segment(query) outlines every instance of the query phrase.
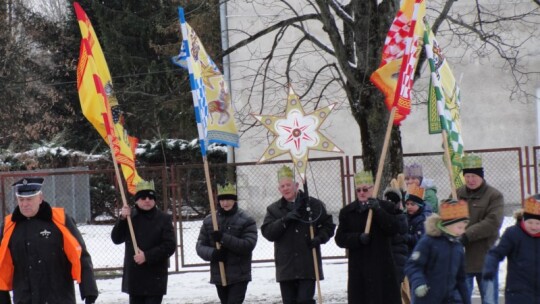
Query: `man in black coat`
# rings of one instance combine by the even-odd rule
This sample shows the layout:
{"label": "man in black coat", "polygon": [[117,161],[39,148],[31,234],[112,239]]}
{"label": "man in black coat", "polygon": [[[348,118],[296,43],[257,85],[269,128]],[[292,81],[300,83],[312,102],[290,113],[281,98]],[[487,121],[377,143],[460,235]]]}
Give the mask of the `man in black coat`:
{"label": "man in black coat", "polygon": [[[197,254],[203,259],[211,262],[210,266],[211,274],[210,283],[215,284],[219,298],[222,304],[240,304],[244,301],[248,283],[251,279],[252,252],[257,242],[257,228],[255,220],[238,207],[236,189],[231,183],[224,187],[218,186],[218,199],[219,203],[216,214],[219,230],[214,231],[211,215],[207,216],[203,221],[196,246]],[[223,287],[219,267],[219,261],[224,263],[225,274],[227,285]],[[220,243],[220,249],[216,249],[216,243]]]}
{"label": "man in black coat", "polygon": [[[168,259],[176,250],[176,238],[172,222],[171,216],[156,207],[156,196],[153,182],[142,182],[137,184],[137,191],[135,195],[136,204],[133,210],[127,206],[122,207],[120,215],[111,233],[112,241],[116,244],[125,243],[125,252],[122,285],[122,292],[129,293],[129,304],[160,304],[167,290],[168,270]],[[136,240],[139,252],[135,252],[126,219],[130,215]]]}
{"label": "man in black coat", "polygon": [[35,303],[75,304],[76,300],[73,281],[76,280],[79,284],[80,293],[86,304],[95,303],[98,293],[91,259],[81,235],[73,219],[65,213],[63,208],[53,208],[43,200],[42,187],[44,178],[24,178],[13,184],[18,204],[13,213],[5,218],[0,231],[0,303],[11,303],[8,291],[12,289],[14,303],[28,304]]}
{"label": "man in black coat", "polygon": [[[268,240],[274,243],[274,253],[276,268],[276,279],[280,286],[283,304],[302,304],[315,303],[314,297],[316,280],[312,249],[316,248],[319,274],[321,280],[324,278],[322,268],[320,245],[326,243],[334,234],[335,225],[331,215],[327,214],[325,206],[321,201],[311,197],[306,197],[304,193],[298,190],[298,183],[293,181],[293,171],[284,165],[278,172],[279,188],[282,198],[268,206],[266,215],[261,228],[263,236]],[[314,237],[310,238],[310,225],[314,230]]]}
{"label": "man in black coat", "polygon": [[[396,276],[395,265],[391,245],[392,238],[399,232],[399,222],[393,203],[372,198],[373,190],[373,178],[370,172],[361,171],[355,175],[355,180],[357,200],[342,208],[339,214],[339,225],[337,229],[335,240],[339,247],[348,249],[348,270],[349,274],[348,285],[348,303],[360,304],[364,303],[369,304],[401,304],[399,280]],[[370,208],[373,212],[373,216],[369,235],[364,233]]]}

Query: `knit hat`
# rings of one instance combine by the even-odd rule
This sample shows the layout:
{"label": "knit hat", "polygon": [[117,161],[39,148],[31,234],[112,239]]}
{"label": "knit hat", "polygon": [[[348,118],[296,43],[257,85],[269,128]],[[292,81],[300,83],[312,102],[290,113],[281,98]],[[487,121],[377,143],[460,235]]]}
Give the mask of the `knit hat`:
{"label": "knit hat", "polygon": [[400,189],[398,188],[388,187],[384,190],[383,195],[383,197],[387,200],[392,202],[395,204],[396,204],[400,203],[402,199],[402,195]]}
{"label": "knit hat", "polygon": [[446,199],[440,204],[439,208],[439,212],[441,220],[441,226],[447,226],[461,221],[465,221],[469,220],[469,214],[468,205],[465,200],[459,200],[459,201],[451,199]]}
{"label": "knit hat", "polygon": [[278,181],[280,181],[285,178],[295,179],[294,178],[294,174],[292,170],[288,166],[284,165],[278,170]]}
{"label": "knit hat", "polygon": [[30,197],[39,194],[41,190],[44,178],[38,177],[33,178],[27,177],[16,182],[12,185],[15,189],[15,193],[17,197]]}
{"label": "knit hat", "polygon": [[355,186],[366,184],[371,185],[375,184],[374,183],[372,173],[371,171],[358,171],[354,176]]}
{"label": "knit hat", "polygon": [[482,161],[481,157],[475,154],[467,154],[462,157],[463,169],[463,174],[470,173],[475,174],[483,178],[484,176],[484,171],[482,165]]}
{"label": "knit hat", "polygon": [[149,181],[145,181],[143,180],[137,184],[136,187],[136,193],[134,197],[135,201],[136,201],[142,198],[148,197],[155,201],[156,197],[154,182],[153,180]]}
{"label": "knit hat", "polygon": [[237,194],[235,185],[231,183],[229,183],[224,186],[220,186],[220,185],[217,186],[218,192],[217,199],[220,200],[224,200],[231,199],[235,201],[237,201]]}
{"label": "knit hat", "polygon": [[540,220],[540,194],[536,194],[534,195],[529,197],[525,200],[524,204],[524,208],[523,219],[524,221],[528,219],[535,219]]}
{"label": "knit hat", "polygon": [[407,193],[405,197],[405,201],[412,201],[419,205],[419,206],[424,207],[425,205],[424,197],[425,189],[421,187],[412,184],[408,186]]}
{"label": "knit hat", "polygon": [[420,178],[420,180],[423,176],[422,166],[416,163],[414,163],[409,166],[405,166],[404,173],[406,178],[414,177],[416,178]]}

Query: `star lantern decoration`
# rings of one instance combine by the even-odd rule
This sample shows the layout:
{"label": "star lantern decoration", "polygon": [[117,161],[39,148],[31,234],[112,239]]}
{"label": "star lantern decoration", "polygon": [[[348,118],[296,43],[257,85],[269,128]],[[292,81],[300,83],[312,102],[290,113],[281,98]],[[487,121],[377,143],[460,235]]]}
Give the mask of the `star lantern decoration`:
{"label": "star lantern decoration", "polygon": [[336,145],[320,132],[319,128],[328,116],[337,103],[334,103],[324,108],[319,109],[311,113],[306,114],[298,97],[290,85],[285,116],[260,115],[252,114],[259,122],[276,136],[264,153],[259,162],[264,162],[287,153],[289,153],[293,161],[294,165],[302,180],[305,181],[305,174],[307,166],[309,150],[315,150],[333,152],[343,152]]}

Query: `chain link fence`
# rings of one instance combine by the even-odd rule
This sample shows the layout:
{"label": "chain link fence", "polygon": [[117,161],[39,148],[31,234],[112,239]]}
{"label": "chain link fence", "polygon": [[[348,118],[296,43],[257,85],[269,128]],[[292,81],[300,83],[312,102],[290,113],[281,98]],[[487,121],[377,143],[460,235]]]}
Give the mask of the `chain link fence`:
{"label": "chain link fence", "polygon": [[[11,185],[20,178],[27,176],[41,176],[45,178],[44,193],[45,200],[56,206],[64,207],[76,220],[94,261],[95,270],[108,271],[120,270],[123,262],[123,245],[114,245],[110,239],[110,232],[118,214],[118,209],[122,205],[114,170],[90,170],[86,168],[71,168],[65,169],[0,173],[0,197],[3,216],[10,213],[17,206]],[[178,249],[172,259],[170,271],[176,272],[185,267],[207,265],[196,255],[195,245],[203,218],[209,214],[208,187],[205,181],[204,165],[179,165],[139,168],[138,172],[145,180],[154,180],[158,196],[158,207],[172,214],[178,240]],[[229,181],[236,182],[240,207],[256,220],[257,226],[261,226],[268,205],[280,198],[278,190],[277,170],[285,164],[292,167],[292,162],[276,161],[266,163],[210,164],[209,171],[212,192],[215,198],[216,187]],[[521,206],[522,198],[532,191],[538,192],[539,182],[540,147],[533,147],[533,158],[524,165],[521,148],[467,151],[477,153],[482,157],[486,181],[505,195],[505,221],[513,221],[509,216]],[[337,224],[339,210],[354,198],[353,174],[362,168],[361,158],[354,158],[351,166],[348,157],[311,159],[306,175],[310,195],[323,201]],[[404,165],[417,163],[422,165],[425,177],[433,180],[438,189],[437,193],[439,200],[450,196],[448,171],[442,165],[442,153],[404,154]],[[273,243],[267,241],[260,235],[254,254],[254,262],[273,261]],[[336,246],[333,239],[321,247],[323,258],[339,258],[345,256],[345,251]],[[533,175],[531,185],[528,184],[530,171]],[[132,199],[128,198],[128,204],[133,205]]]}

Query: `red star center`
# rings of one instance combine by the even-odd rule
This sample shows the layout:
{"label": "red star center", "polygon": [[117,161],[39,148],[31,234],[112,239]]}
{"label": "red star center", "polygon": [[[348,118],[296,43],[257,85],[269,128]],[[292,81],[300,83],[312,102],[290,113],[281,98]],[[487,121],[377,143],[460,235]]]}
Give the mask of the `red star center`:
{"label": "red star center", "polygon": [[303,131],[309,127],[308,125],[303,126],[299,126],[299,124],[297,118],[295,118],[294,121],[294,127],[285,126],[281,126],[285,131],[289,133],[289,135],[285,143],[289,143],[290,141],[294,141],[295,146],[297,150],[300,148],[301,141],[304,140],[313,140],[309,135],[303,132]]}

